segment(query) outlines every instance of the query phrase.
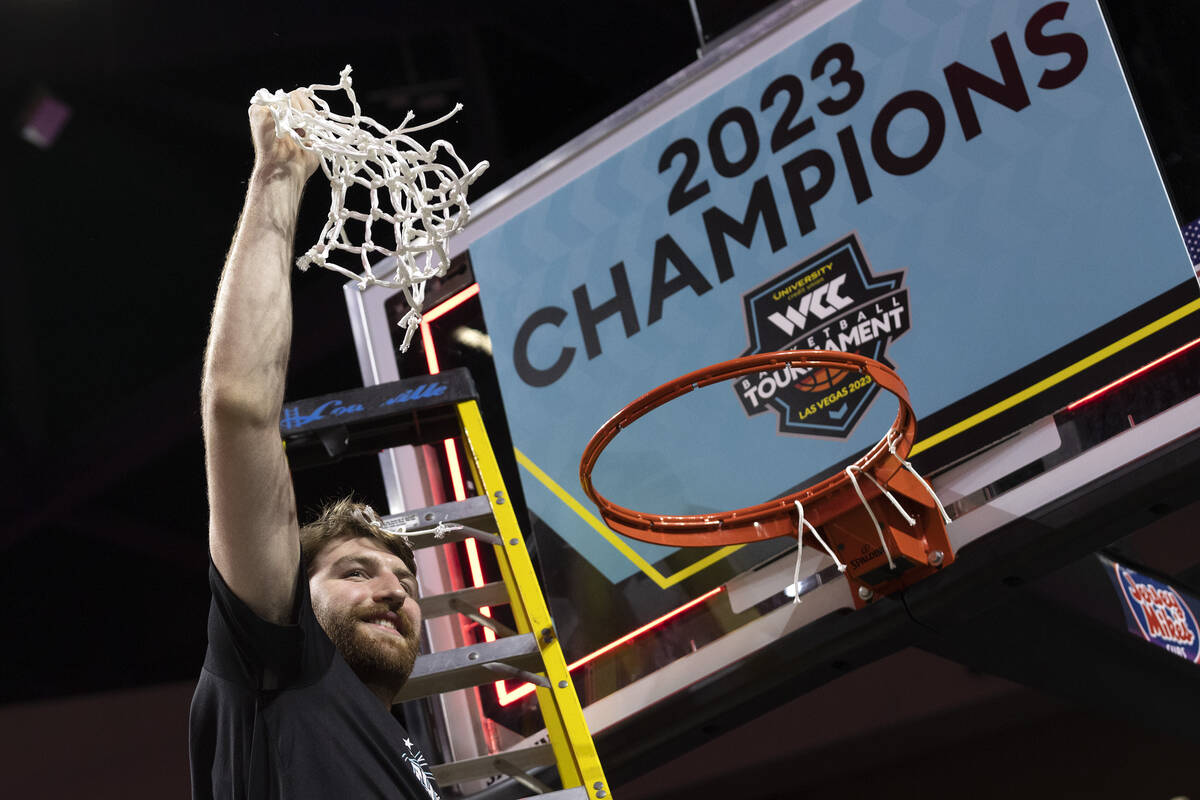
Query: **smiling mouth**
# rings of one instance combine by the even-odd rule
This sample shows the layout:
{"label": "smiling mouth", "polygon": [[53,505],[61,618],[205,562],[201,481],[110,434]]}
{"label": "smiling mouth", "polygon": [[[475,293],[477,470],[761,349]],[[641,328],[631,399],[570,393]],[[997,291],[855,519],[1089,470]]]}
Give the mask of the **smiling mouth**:
{"label": "smiling mouth", "polygon": [[403,632],[398,629],[398,623],[385,618],[380,619],[364,620],[364,623],[372,627],[377,628],[387,633],[397,636],[403,636]]}

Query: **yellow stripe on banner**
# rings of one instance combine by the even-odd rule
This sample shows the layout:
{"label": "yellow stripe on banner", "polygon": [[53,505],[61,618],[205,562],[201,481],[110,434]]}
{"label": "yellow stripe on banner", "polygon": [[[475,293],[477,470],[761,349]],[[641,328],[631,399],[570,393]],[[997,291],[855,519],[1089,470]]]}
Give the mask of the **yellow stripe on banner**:
{"label": "yellow stripe on banner", "polygon": [[913,447],[909,455],[914,455],[943,442],[1019,404],[1130,346],[1190,314],[1200,310],[1200,300],[1196,300],[1120,339],[1110,345],[1007,398],[929,437],[920,440]]}
{"label": "yellow stripe on banner", "polygon": [[693,575],[739,550],[746,545],[740,544],[736,545],[728,545],[713,552],[683,569],[669,576],[668,585],[673,585]]}
{"label": "yellow stripe on banner", "polygon": [[723,547],[683,569],[666,577],[629,546],[623,539],[583,506],[571,495],[542,470],[519,449],[514,446],[514,451],[519,464],[529,472],[561,501],[660,587],[665,589],[693,575],[739,549],[743,545],[734,545]]}

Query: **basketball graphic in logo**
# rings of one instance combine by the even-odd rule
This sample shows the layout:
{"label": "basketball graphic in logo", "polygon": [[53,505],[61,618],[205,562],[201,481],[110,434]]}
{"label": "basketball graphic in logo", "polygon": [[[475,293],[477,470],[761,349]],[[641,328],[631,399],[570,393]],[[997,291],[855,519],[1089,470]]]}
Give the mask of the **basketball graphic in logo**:
{"label": "basketball graphic in logo", "polygon": [[849,371],[823,367],[810,369],[806,374],[799,376],[794,386],[798,391],[809,392],[822,392],[830,390],[845,380]]}

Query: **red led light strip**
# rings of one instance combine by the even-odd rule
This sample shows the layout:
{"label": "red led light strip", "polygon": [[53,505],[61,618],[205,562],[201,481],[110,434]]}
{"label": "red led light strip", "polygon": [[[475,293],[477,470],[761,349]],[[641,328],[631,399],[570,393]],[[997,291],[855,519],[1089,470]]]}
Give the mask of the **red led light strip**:
{"label": "red led light strip", "polygon": [[1168,360],[1182,353],[1200,343],[1200,339],[1196,339],[1168,353],[1132,372],[1083,397],[1066,406],[1066,410],[1072,410],[1122,385]]}
{"label": "red led light strip", "polygon": [[422,325],[424,326],[451,311],[479,293],[479,287],[477,283],[471,285],[448,298],[429,311],[422,315]]}
{"label": "red led light strip", "polygon": [[[423,315],[420,327],[421,337],[430,375],[439,374],[440,368],[431,331],[430,323],[456,308],[479,292],[478,284],[473,284],[452,296]],[[450,473],[453,494],[456,501],[462,501],[466,499],[465,487],[458,455],[457,445],[454,439],[448,438],[443,441]],[[464,541],[473,586],[479,587],[485,584],[477,544],[474,538],[468,538]],[[494,641],[495,633],[485,626],[483,630],[485,641]],[[490,607],[485,606],[478,609],[483,616],[491,616]],[[497,692],[504,692],[503,682],[497,682]]]}
{"label": "red led light strip", "polygon": [[420,331],[430,375],[438,374],[440,369],[430,327],[430,323],[454,309],[479,293],[478,284],[472,284],[444,301],[422,315]]}
{"label": "red led light strip", "polygon": [[[436,306],[421,317],[420,332],[430,376],[439,373],[440,369],[430,325],[434,321],[479,293],[478,284],[472,284]],[[624,644],[714,596],[723,590],[723,585],[669,612],[568,665],[569,672]],[[460,468],[456,443],[453,439],[445,439],[444,444],[449,464],[454,495],[457,501],[465,500],[465,489]],[[494,683],[499,704],[505,707],[535,691],[533,684],[524,683],[509,692],[506,682],[502,680]],[[473,586],[480,587],[484,584],[477,546],[473,537],[465,541]],[[493,641],[496,635],[484,626],[485,641]],[[479,609],[484,616],[491,616],[489,607]]]}
{"label": "red led light strip", "polygon": [[[625,635],[572,663],[567,667],[570,672],[629,641],[665,623],[676,616],[709,599],[724,590],[725,586],[719,586],[702,595]],[[533,684],[526,683],[507,693],[507,697],[500,700],[501,705],[507,705],[525,696],[534,691]]]}

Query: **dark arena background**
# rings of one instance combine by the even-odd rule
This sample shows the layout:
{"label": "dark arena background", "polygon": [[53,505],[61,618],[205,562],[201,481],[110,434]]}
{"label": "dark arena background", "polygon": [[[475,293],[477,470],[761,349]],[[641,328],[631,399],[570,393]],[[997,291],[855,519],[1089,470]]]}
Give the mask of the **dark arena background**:
{"label": "dark arena background", "polygon": [[[136,0],[11,0],[4,5],[5,191],[0,487],[0,797],[170,798],[188,796],[187,711],[205,649],[207,516],[199,408],[201,363],[216,284],[237,220],[252,160],[245,108],[254,91],[334,81],[349,63],[365,113],[395,125],[409,108],[426,120],[465,105],[443,132],[468,163],[492,163],[471,194],[480,199],[687,69],[713,48],[789,4],[732,0],[497,3],[322,2],[177,4]],[[728,684],[693,687],[691,701],[641,706],[596,742],[615,798],[994,797],[1200,798],[1199,667],[1129,635],[1120,616],[1099,620],[1079,593],[1112,591],[1084,563],[1094,550],[1200,597],[1200,510],[1194,429],[1185,455],[1140,480],[1150,488],[1117,504],[1072,510],[1079,525],[1126,519],[1120,535],[1079,534],[1075,557],[1038,554],[1041,573],[992,575],[964,556],[962,567],[1014,593],[971,597],[972,627],[950,643],[903,637],[881,622],[815,667],[797,667],[797,683],[764,698],[752,684],[786,687],[795,652],[787,647],[730,672]],[[1200,242],[1200,4],[1193,0],[1105,1],[1102,6],[1180,228]],[[294,277],[295,328],[287,397],[303,399],[364,384],[339,277],[314,271]],[[352,489],[373,502],[385,494],[375,461],[296,475],[301,515]],[[1197,394],[1195,350],[1171,364],[1168,386],[1105,412],[1123,426]],[[309,185],[296,245],[306,249],[322,226],[326,190],[319,174]],[[495,395],[495,374],[465,348],[452,357],[473,369],[485,397]],[[1077,427],[1100,442],[1112,419],[1091,417]],[[543,569],[562,540],[538,534]],[[1042,414],[1075,414],[1064,396]],[[597,618],[570,621],[618,637]]]}

